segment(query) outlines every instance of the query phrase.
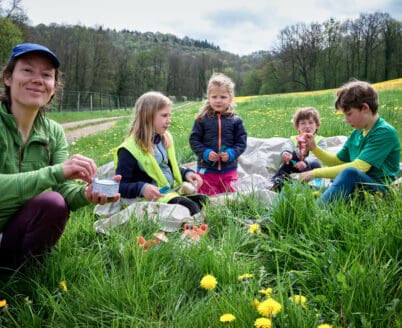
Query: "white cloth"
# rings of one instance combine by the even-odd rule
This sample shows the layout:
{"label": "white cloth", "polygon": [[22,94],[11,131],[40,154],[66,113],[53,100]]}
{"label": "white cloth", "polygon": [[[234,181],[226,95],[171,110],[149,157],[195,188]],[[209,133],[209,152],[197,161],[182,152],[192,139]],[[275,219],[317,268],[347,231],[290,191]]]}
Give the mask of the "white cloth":
{"label": "white cloth", "polygon": [[[239,179],[237,187],[237,192],[217,195],[210,197],[211,204],[223,204],[227,200],[241,200],[244,195],[253,197],[267,207],[271,206],[278,194],[269,190],[270,178],[276,172],[280,165],[281,161],[281,148],[288,138],[281,138],[277,137],[264,139],[258,138],[248,137],[246,151],[239,157],[238,164],[238,169]],[[106,233],[117,226],[124,224],[133,216],[141,219],[146,218],[154,222],[159,222],[161,230],[168,231],[173,231],[177,230],[185,223],[203,223],[202,215],[195,218],[191,216],[189,211],[186,207],[176,204],[165,204],[154,202],[148,202],[135,200],[123,199],[118,203],[114,204],[98,205],[95,208],[95,213],[99,218],[94,224],[96,231],[102,233]],[[337,137],[326,138],[327,145],[329,151],[336,152],[347,139],[343,136],[335,136]],[[114,170],[113,161],[97,169],[97,177],[110,178],[114,176]],[[196,169],[196,162],[184,164],[185,167]]]}

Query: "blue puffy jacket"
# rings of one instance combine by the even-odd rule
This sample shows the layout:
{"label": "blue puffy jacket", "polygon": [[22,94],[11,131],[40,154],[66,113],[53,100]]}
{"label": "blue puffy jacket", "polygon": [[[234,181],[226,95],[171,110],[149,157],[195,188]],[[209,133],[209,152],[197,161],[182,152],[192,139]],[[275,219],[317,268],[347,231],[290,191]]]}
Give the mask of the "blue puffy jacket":
{"label": "blue puffy jacket", "polygon": [[[197,156],[197,170],[205,169],[205,172],[225,172],[237,169],[238,157],[245,151],[247,144],[247,134],[241,118],[233,113],[219,113],[211,111],[206,115],[196,120],[195,119],[189,140],[191,148]],[[229,155],[229,159],[226,163],[221,161],[215,162],[208,161],[208,156],[211,151],[220,152],[227,152]]]}

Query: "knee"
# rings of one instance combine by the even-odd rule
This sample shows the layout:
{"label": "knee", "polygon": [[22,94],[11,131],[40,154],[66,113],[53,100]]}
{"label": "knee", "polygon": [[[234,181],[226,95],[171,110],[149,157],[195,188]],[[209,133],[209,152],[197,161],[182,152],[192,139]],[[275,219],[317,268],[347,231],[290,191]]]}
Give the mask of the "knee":
{"label": "knee", "polygon": [[51,191],[52,192],[45,192],[35,197],[33,200],[38,208],[46,209],[46,213],[47,212],[55,217],[58,217],[67,219],[69,215],[69,209],[67,204],[64,198],[60,193]]}
{"label": "knee", "polygon": [[358,175],[360,171],[353,167],[349,167],[347,168],[346,168],[342,171],[338,175],[344,179],[350,179]]}
{"label": "knee", "polygon": [[310,165],[309,169],[312,170],[312,169],[321,168],[321,166],[320,162],[316,161],[313,161]]}

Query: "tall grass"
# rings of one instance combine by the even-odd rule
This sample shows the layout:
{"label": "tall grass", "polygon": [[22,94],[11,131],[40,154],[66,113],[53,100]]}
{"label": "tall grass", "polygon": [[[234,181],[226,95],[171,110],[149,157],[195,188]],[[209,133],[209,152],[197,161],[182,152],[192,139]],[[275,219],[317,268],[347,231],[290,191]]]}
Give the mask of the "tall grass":
{"label": "tall grass", "polygon": [[[227,200],[224,206],[210,205],[206,209],[209,227],[208,235],[199,242],[187,242],[180,238],[181,231],[168,234],[169,241],[152,247],[144,254],[135,239],[141,235],[150,240],[157,229],[155,224],[133,217],[131,221],[107,235],[98,235],[93,228],[92,206],[74,212],[64,234],[42,268],[33,267],[24,273],[17,273],[8,280],[0,283],[0,299],[7,299],[8,307],[0,309],[0,327],[224,327],[219,317],[225,313],[232,313],[236,318],[228,327],[253,327],[255,319],[261,316],[254,305],[270,297],[280,303],[283,308],[272,319],[274,327],[315,327],[325,322],[335,327],[402,327],[401,301],[402,190],[396,189],[383,198],[372,195],[361,195],[346,203],[337,203],[331,209],[316,208],[314,195],[301,185],[286,186],[281,204],[273,209],[269,208],[250,197],[242,196],[234,200]],[[249,136],[265,138],[290,135],[295,132],[290,120],[297,106],[315,106],[323,116],[319,134],[326,136],[350,133],[350,129],[332,109],[333,92],[255,97],[239,104],[237,110],[244,120]],[[111,130],[80,139],[70,146],[70,153],[81,152],[94,158],[99,165],[112,160],[112,151],[124,138],[130,122],[122,120]],[[200,103],[174,110],[172,128],[180,163],[195,160],[188,145],[188,135]],[[396,127],[400,136],[402,89],[382,91],[380,113]],[[206,273],[215,276],[218,283],[215,289],[207,290],[200,287],[200,280]],[[256,232],[252,233],[246,220],[268,217]],[[307,300],[302,304],[295,302],[296,296],[304,296]],[[243,274],[248,274],[248,278],[238,279]],[[59,284],[64,281],[67,289]]]}

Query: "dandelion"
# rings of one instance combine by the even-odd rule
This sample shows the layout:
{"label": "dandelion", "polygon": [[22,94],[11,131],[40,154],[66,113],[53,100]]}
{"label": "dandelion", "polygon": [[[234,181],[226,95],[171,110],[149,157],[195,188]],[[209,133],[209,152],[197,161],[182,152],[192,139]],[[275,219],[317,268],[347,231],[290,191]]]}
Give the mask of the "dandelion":
{"label": "dandelion", "polygon": [[236,318],[235,316],[229,313],[227,313],[220,316],[220,322],[227,323],[229,323],[235,320]]}
{"label": "dandelion", "polygon": [[216,278],[212,275],[206,275],[201,279],[200,284],[200,286],[205,289],[210,290],[214,289],[216,287],[217,283],[217,282]]}
{"label": "dandelion", "polygon": [[260,314],[264,316],[273,316],[280,312],[282,307],[282,305],[278,302],[271,298],[268,298],[268,299],[260,303],[257,309]]}
{"label": "dandelion", "polygon": [[321,324],[316,327],[318,328],[332,328],[332,325],[326,324]]}
{"label": "dandelion", "polygon": [[68,289],[67,288],[66,280],[65,282],[64,280],[60,282],[59,285],[61,289],[63,292],[67,292]]}
{"label": "dandelion", "polygon": [[238,276],[238,280],[242,282],[246,282],[251,278],[253,277],[253,274],[245,273],[247,274],[243,274]]}
{"label": "dandelion", "polygon": [[249,228],[249,230],[248,230],[250,234],[252,234],[259,233],[260,231],[260,225],[256,223],[252,224]]}
{"label": "dandelion", "polygon": [[4,298],[3,300],[0,300],[0,308],[8,307],[7,306],[7,302]]}
{"label": "dandelion", "polygon": [[294,295],[293,297],[289,298],[290,300],[296,304],[300,304],[305,310],[307,308],[306,304],[305,304],[307,300],[306,297],[305,297],[301,295]]}
{"label": "dandelion", "polygon": [[254,326],[257,328],[271,328],[272,326],[272,321],[270,319],[266,318],[257,318],[255,321]]}
{"label": "dandelion", "polygon": [[259,293],[262,295],[270,296],[271,295],[273,290],[271,289],[273,288],[265,288],[267,289],[259,290]]}
{"label": "dandelion", "polygon": [[312,195],[315,197],[318,197],[320,195],[320,191],[319,191],[315,190],[317,191],[312,191]]}
{"label": "dandelion", "polygon": [[258,299],[254,299],[252,303],[252,306],[257,310],[260,303],[260,301]]}

